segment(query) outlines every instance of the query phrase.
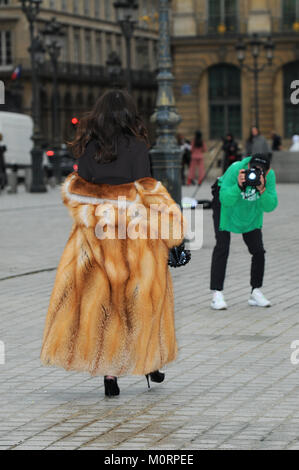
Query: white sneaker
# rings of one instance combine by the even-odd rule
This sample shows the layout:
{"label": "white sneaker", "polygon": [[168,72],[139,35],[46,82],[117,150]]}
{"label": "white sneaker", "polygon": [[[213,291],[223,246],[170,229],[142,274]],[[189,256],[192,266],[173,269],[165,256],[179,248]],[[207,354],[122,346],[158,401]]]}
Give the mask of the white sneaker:
{"label": "white sneaker", "polygon": [[248,302],[250,306],[265,307],[269,307],[271,306],[271,302],[264,296],[260,289],[254,289]]}
{"label": "white sneaker", "polygon": [[226,310],[228,307],[226,303],[222,292],[220,291],[215,291],[213,297],[211,305],[211,308],[215,310]]}

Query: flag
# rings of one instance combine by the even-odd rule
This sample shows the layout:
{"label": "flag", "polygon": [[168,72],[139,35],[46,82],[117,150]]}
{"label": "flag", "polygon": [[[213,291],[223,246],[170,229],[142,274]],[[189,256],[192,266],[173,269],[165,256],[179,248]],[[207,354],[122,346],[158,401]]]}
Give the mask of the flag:
{"label": "flag", "polygon": [[22,70],[22,66],[20,65],[18,65],[13,72],[11,76],[12,81],[13,80],[18,80],[16,79],[20,78]]}

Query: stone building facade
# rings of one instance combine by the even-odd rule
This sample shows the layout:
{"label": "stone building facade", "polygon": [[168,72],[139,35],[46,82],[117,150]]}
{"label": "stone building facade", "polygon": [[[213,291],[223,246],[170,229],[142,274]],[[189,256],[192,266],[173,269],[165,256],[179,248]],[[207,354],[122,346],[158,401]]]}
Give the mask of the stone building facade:
{"label": "stone building facade", "polygon": [[[106,64],[110,52],[116,52],[121,59],[122,67],[126,68],[126,55],[125,42],[115,16],[114,0],[43,0],[37,24],[36,31],[41,30],[54,17],[61,23],[65,34],[61,56],[59,60],[59,117],[62,142],[69,136],[71,117],[78,117],[92,106],[99,95],[111,85]],[[29,26],[21,7],[19,0],[0,0],[0,77],[6,84],[6,110],[30,113],[31,103],[31,69],[28,50],[29,44]],[[154,109],[156,93],[156,56],[158,35],[157,12],[158,0],[141,0],[139,4],[139,20],[131,44],[133,87],[133,93],[141,113],[147,122]],[[40,70],[42,115],[42,130],[46,141],[51,142],[52,126],[52,71],[48,56]],[[13,83],[10,79],[12,72],[18,64],[22,66],[21,77]]]}
{"label": "stone building facade", "polygon": [[[291,92],[290,85],[293,80],[299,80],[299,0],[173,0],[172,30],[173,40],[174,72],[176,79],[176,98],[178,110],[183,119],[178,131],[190,138],[196,129],[202,129],[205,140],[212,141],[219,139],[227,132],[232,132],[243,143],[248,137],[250,126],[255,124],[254,91],[253,74],[240,67],[237,57],[236,45],[240,36],[245,38],[255,33],[266,39],[271,34],[275,47],[272,67],[267,66],[259,75],[258,89],[261,132],[268,138],[272,129],[283,137],[285,146],[288,146],[292,133],[299,133],[299,106],[292,105],[290,98]],[[248,47],[244,63],[252,66],[252,55]],[[260,65],[266,61],[265,51],[261,49],[259,61]]]}

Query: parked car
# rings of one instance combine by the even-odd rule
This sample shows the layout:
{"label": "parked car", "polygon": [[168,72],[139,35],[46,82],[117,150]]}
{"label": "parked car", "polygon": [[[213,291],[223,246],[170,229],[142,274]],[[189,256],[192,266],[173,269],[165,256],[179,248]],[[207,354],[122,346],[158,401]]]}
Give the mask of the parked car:
{"label": "parked car", "polygon": [[49,178],[55,175],[55,165],[60,165],[61,172],[61,176],[65,177],[77,169],[77,161],[71,153],[67,148],[67,147],[64,143],[59,150],[49,149],[45,151],[44,158],[44,166],[46,173],[47,177]]}

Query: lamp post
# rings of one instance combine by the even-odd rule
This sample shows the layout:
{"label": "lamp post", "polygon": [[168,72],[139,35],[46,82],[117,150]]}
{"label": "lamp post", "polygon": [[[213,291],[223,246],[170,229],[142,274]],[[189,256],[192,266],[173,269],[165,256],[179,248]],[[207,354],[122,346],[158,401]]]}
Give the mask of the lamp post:
{"label": "lamp post", "polygon": [[[253,60],[253,67],[244,64],[245,57],[245,53],[248,45],[244,42],[242,36],[236,46],[237,53],[237,57],[240,64],[241,68],[244,68],[253,74],[254,80],[254,95],[255,117],[255,125],[259,128],[259,104],[258,87],[259,73],[263,71],[266,67],[272,65],[273,57],[273,53],[275,46],[270,36],[265,41],[260,38],[257,34],[253,34],[249,42],[251,49],[251,53]],[[266,54],[267,62],[260,66],[259,65],[259,59],[262,46],[265,48]]]}
{"label": "lamp post", "polygon": [[31,152],[32,162],[32,182],[30,191],[34,193],[42,193],[48,191],[44,183],[42,163],[43,158],[42,139],[40,128],[40,98],[38,78],[38,67],[42,61],[44,50],[40,38],[34,34],[36,19],[39,13],[42,0],[19,0],[22,5],[22,9],[29,23],[30,39],[30,45],[29,49],[31,60],[32,88],[32,116],[34,125],[32,138],[33,142],[33,148]]}
{"label": "lamp post", "polygon": [[133,36],[134,32],[135,26],[138,20],[138,2],[135,0],[119,0],[114,3],[114,7],[116,11],[117,19],[122,31],[126,44],[127,67],[126,71],[127,87],[130,94],[132,91],[132,85],[131,62],[131,40]]}
{"label": "lamp post", "polygon": [[55,153],[54,164],[54,175],[58,184],[61,182],[61,173],[59,148],[60,144],[59,114],[58,91],[58,60],[60,56],[62,47],[62,39],[64,36],[62,29],[62,24],[57,21],[54,16],[46,25],[42,33],[44,40],[46,50],[50,58],[53,70],[53,86],[52,119],[52,142]]}
{"label": "lamp post", "polygon": [[173,84],[174,78],[171,71],[172,67],[170,48],[169,14],[170,0],[159,0],[159,43],[158,74],[157,78],[158,84],[158,93],[155,112],[151,119],[157,126],[157,139],[156,144],[151,151],[153,177],[159,180],[165,185],[176,202],[181,205],[181,151],[176,140],[176,128],[181,120],[176,110],[173,89]]}
{"label": "lamp post", "polygon": [[107,61],[106,60],[106,65],[110,82],[112,87],[117,88],[121,86],[120,81],[122,69],[122,64],[120,59],[117,53],[113,51],[109,54]]}

